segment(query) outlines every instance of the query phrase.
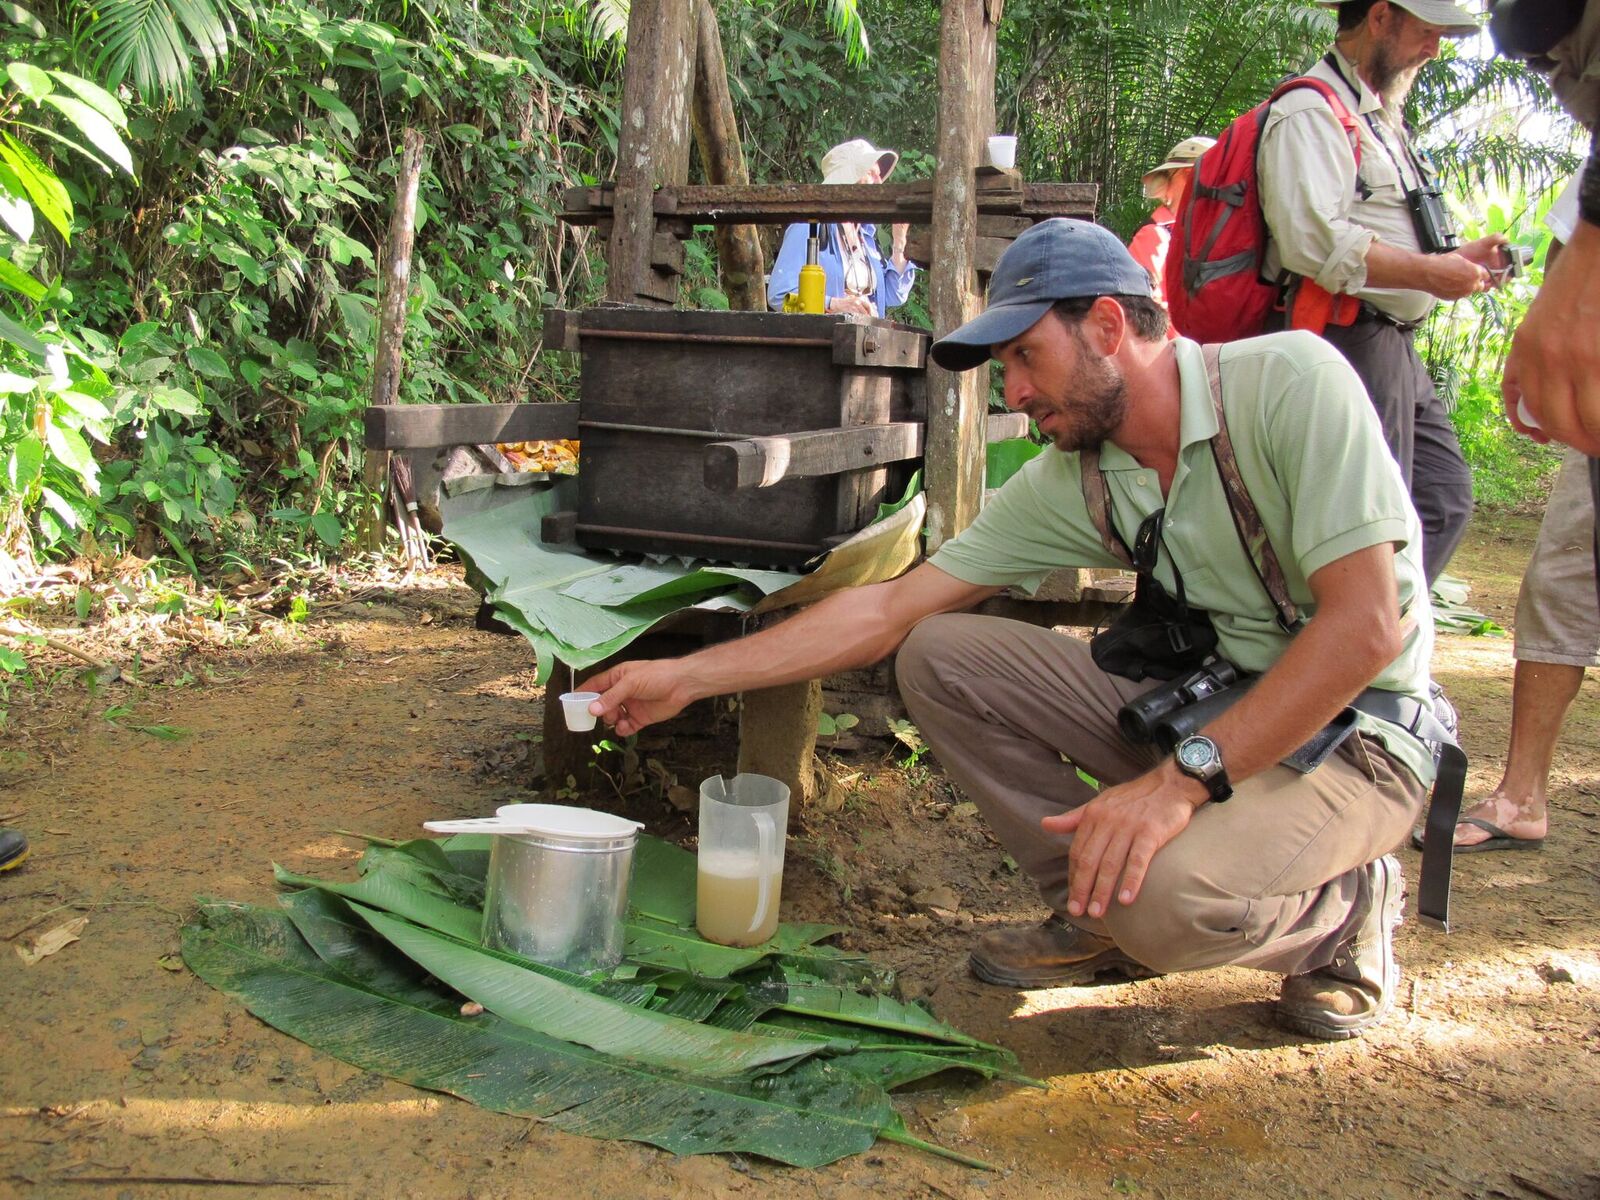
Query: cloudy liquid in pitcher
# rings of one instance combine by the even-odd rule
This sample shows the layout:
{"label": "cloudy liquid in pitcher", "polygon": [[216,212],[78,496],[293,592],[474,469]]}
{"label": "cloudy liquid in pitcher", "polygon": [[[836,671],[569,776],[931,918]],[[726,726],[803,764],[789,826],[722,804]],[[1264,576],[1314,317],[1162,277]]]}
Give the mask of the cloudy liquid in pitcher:
{"label": "cloudy liquid in pitcher", "polygon": [[781,891],[781,872],[774,872],[765,882],[768,903],[764,920],[759,928],[752,932],[750,925],[758,907],[763,884],[758,865],[743,855],[703,854],[699,855],[697,877],[697,928],[701,935],[712,942],[733,946],[749,946],[768,940],[776,932]]}

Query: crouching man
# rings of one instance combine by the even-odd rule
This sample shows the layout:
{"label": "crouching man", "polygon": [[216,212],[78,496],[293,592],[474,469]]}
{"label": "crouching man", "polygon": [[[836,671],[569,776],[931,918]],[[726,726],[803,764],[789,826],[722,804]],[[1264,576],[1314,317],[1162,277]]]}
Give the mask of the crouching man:
{"label": "crouching man", "polygon": [[[1169,342],[1147,276],[1110,232],[1084,221],[1048,220],[1018,237],[992,274],[988,311],[933,345],[934,360],[958,371],[999,359],[1009,408],[1027,413],[1055,445],[1009,481],[970,527],[900,579],[837,593],[776,627],[678,659],[622,663],[582,685],[603,694],[592,708],[625,736],[701,698],[801,680],[871,663],[897,651],[897,679],[907,707],[944,767],[967,792],[1056,914],[1041,927],[986,934],[972,954],[972,970],[984,980],[1017,988],[1090,982],[1103,971],[1136,975],[1242,965],[1285,976],[1278,1014],[1289,1028],[1324,1039],[1357,1036],[1384,1016],[1399,985],[1391,935],[1401,916],[1401,870],[1388,852],[1411,830],[1434,772],[1430,750],[1404,727],[1425,701],[1432,628],[1421,568],[1419,523],[1361,384],[1339,353],[1309,333],[1279,334],[1220,347],[1220,427],[1205,350],[1184,338]],[[1007,585],[1034,586],[1059,566],[1122,566],[1131,561],[1146,574],[1141,583],[1202,640],[1214,629],[1216,655],[1256,680],[1244,697],[1169,754],[1123,736],[1117,714],[1128,701],[1165,684],[1108,673],[1082,641],[1028,624],[962,613]],[[1358,698],[1392,720],[1355,711],[1353,729],[1316,768],[1283,765]]]}

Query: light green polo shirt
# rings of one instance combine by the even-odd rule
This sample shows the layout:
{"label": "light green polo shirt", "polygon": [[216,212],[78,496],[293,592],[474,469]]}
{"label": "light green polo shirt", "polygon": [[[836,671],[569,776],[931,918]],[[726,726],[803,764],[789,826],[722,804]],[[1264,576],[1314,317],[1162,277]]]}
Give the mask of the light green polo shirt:
{"label": "light green polo shirt", "polygon": [[[1308,576],[1341,557],[1377,544],[1392,543],[1404,625],[1404,649],[1372,683],[1428,703],[1428,668],[1433,642],[1433,623],[1422,566],[1420,524],[1361,382],[1337,350],[1310,332],[1288,332],[1231,343],[1220,350],[1223,402],[1238,467],[1282,566],[1292,599],[1308,619],[1315,616]],[[1276,661],[1290,640],[1238,537],[1208,440],[1218,431],[1200,345],[1182,337],[1174,341],[1181,383],[1180,452],[1169,495],[1163,500],[1158,475],[1109,442],[1100,449],[1114,524],[1130,547],[1141,523],[1165,504],[1163,544],[1155,576],[1175,594],[1174,565],[1181,571],[1187,602],[1211,614],[1222,656],[1247,671],[1262,672]],[[966,583],[1036,589],[1051,570],[1064,566],[1121,567],[1105,548],[1082,500],[1079,456],[1046,449],[991,497],[973,525],[936,551],[931,564]],[[1426,784],[1434,777],[1432,758],[1414,738],[1386,722],[1359,713],[1357,721]]]}

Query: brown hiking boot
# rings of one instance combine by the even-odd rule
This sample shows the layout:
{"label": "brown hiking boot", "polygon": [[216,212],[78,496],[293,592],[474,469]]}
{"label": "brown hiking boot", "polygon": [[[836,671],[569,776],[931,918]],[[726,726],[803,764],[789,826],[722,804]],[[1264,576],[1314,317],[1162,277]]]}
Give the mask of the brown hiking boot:
{"label": "brown hiking boot", "polygon": [[1095,935],[1054,915],[1040,926],[996,930],[981,936],[968,961],[973,974],[987,983],[1017,988],[1091,984],[1101,972],[1117,972],[1127,979],[1151,978],[1159,974],[1125,955],[1111,939]]}
{"label": "brown hiking boot", "polygon": [[1386,1016],[1399,986],[1400,971],[1393,949],[1393,932],[1402,919],[1403,890],[1400,863],[1390,854],[1366,866],[1359,903],[1365,907],[1365,914],[1354,933],[1341,944],[1332,963],[1312,972],[1285,978],[1276,1011],[1279,1023],[1291,1030],[1324,1040],[1343,1040],[1358,1037]]}

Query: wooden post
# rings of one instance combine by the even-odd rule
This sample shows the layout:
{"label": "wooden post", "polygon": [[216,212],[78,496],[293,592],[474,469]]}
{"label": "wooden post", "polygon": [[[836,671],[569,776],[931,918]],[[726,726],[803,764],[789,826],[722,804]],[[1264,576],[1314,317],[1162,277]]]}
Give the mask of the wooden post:
{"label": "wooden post", "polygon": [[[749,175],[738,134],[715,11],[708,0],[698,0],[697,50],[692,112],[694,137],[708,184],[749,184]],[[765,263],[755,225],[717,226],[716,233],[720,279],[732,309],[762,311],[767,307],[764,283]]]}
{"label": "wooden post", "polygon": [[[1001,0],[944,0],[941,19],[937,161],[934,181],[930,313],[937,336],[947,333],[974,315],[978,307],[975,272],[977,214],[975,180],[983,139],[993,126],[994,115],[995,28],[1000,16]],[[982,502],[985,454],[984,424],[988,381],[988,368],[960,373],[947,372],[930,363],[928,367],[928,434],[926,450],[926,480],[928,500],[927,547],[929,553],[971,523]]]}
{"label": "wooden post", "polygon": [[814,751],[818,719],[822,705],[822,681],[814,680],[747,692],[741,695],[738,771],[763,774],[785,783],[790,789],[792,805],[798,809],[815,799]]}
{"label": "wooden post", "polygon": [[612,230],[608,245],[607,300],[623,303],[672,304],[662,296],[676,293],[676,276],[657,279],[652,264],[656,228],[652,193],[655,185],[687,183],[689,148],[689,106],[695,56],[697,0],[633,0],[629,16]]}
{"label": "wooden post", "polygon": [[[408,128],[403,132],[401,161],[397,180],[396,201],[391,217],[381,290],[379,331],[374,366],[370,405],[379,406],[395,404],[401,371],[417,198],[423,159],[424,138],[420,130]],[[390,455],[387,451],[368,451],[364,464],[363,479],[368,493],[379,492],[388,480]],[[368,509],[357,538],[362,550],[373,551],[381,545],[384,525],[382,501]]]}

